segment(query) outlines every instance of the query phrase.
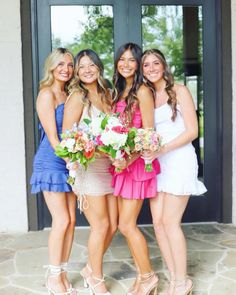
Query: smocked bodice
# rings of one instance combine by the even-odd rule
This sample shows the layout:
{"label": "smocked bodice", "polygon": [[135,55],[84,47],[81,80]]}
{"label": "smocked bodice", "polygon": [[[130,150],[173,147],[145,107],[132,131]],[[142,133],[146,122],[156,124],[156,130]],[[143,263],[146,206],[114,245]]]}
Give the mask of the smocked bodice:
{"label": "smocked bodice", "polygon": [[172,118],[172,109],[167,103],[155,109],[155,127],[158,133],[162,136],[163,140],[163,143],[167,143],[178,136],[179,135],[185,130],[185,127],[183,118],[180,107],[181,106],[177,105],[177,115],[175,121],[172,121],[171,116]]}

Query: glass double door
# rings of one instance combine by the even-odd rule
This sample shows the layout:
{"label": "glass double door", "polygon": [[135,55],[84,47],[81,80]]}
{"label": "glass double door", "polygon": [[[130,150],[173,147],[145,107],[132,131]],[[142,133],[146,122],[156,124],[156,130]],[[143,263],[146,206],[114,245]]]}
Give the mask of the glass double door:
{"label": "glass double door", "polygon": [[[221,221],[221,185],[219,178],[221,164],[217,155],[218,151],[219,123],[219,111],[218,106],[220,98],[216,92],[217,86],[216,63],[217,55],[216,46],[211,46],[217,42],[215,33],[216,21],[216,12],[215,1],[211,0],[205,1],[196,1],[192,0],[186,1],[109,0],[105,1],[79,0],[39,0],[34,2],[33,11],[36,15],[37,30],[36,55],[37,60],[35,64],[38,80],[41,76],[44,61],[51,49],[58,47],[65,47],[69,49],[75,54],[80,50],[86,48],[92,48],[100,55],[105,67],[105,76],[108,80],[112,81],[114,53],[119,46],[127,42],[133,42],[139,44],[144,50],[150,48],[159,48],[166,56],[169,64],[177,82],[188,86],[193,96],[199,123],[199,138],[193,142],[197,153],[199,165],[199,178],[204,181],[208,189],[207,195],[191,198],[190,202],[184,217],[184,221]],[[41,228],[50,224],[48,212],[42,198],[38,198],[38,209]],[[145,202],[138,222],[146,224],[151,223],[151,218],[147,201]],[[78,225],[86,224],[84,217],[78,214]]]}

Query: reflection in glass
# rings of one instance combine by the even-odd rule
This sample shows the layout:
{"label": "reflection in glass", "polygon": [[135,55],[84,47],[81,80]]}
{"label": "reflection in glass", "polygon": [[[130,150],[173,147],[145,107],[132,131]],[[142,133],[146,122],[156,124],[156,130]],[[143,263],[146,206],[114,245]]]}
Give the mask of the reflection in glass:
{"label": "reflection in glass", "polygon": [[179,5],[168,5],[164,6],[150,5],[142,5],[142,35],[143,49],[157,48],[163,52],[171,69],[177,83],[183,83],[188,86],[193,96],[199,122],[199,138],[193,142],[197,153],[199,164],[199,176],[203,177],[204,145],[204,132],[203,91],[203,82],[202,71],[203,57],[202,34],[202,6],[190,7],[186,7]]}
{"label": "reflection in glass", "polygon": [[113,71],[113,18],[113,7],[108,5],[96,6],[84,6],[78,5],[76,6],[51,6],[51,22],[52,44],[52,48],[61,47],[66,47],[75,55],[82,49],[90,48],[97,52],[104,64],[105,72],[105,77],[111,80]]}

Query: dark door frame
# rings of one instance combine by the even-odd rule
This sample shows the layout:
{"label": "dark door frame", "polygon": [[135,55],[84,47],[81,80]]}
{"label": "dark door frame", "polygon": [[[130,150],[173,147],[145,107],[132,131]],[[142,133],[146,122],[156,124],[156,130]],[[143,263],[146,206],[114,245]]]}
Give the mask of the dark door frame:
{"label": "dark door frame", "polygon": [[[210,154],[218,146],[218,153],[217,158],[209,158],[211,163],[217,162],[218,168],[210,172],[216,174],[216,183],[211,185],[217,186],[218,194],[222,195],[219,205],[221,209],[216,221],[223,222],[232,222],[232,122],[232,71],[231,67],[232,63],[231,52],[231,13],[230,0],[224,0],[224,6],[221,0],[211,0],[207,2],[208,8],[203,10],[205,17],[215,17],[217,34],[214,43],[205,54],[211,55],[216,47],[215,64],[214,71],[212,71],[212,78],[217,74],[217,84],[213,92],[216,96],[215,105],[211,111],[213,115],[217,112],[217,122],[215,122],[217,127],[217,142],[213,143],[208,152]],[[39,79],[39,64],[37,63],[38,53],[38,39],[42,37],[38,35],[37,18],[36,12],[37,8],[37,3],[43,0],[21,0],[21,17],[22,39],[23,80],[25,128],[26,163],[29,230],[37,230],[43,227],[39,223],[37,199],[30,194],[29,180],[32,172],[32,162],[37,142],[35,138],[35,130],[34,126],[35,114],[34,100],[38,91],[37,83]],[[179,4],[189,5],[189,0],[175,1],[146,1],[136,1],[145,4],[158,4],[162,2],[165,5],[172,4],[181,5]],[[132,40],[124,37],[119,40],[115,40],[115,47],[129,40],[140,44],[140,40]],[[110,4],[114,1],[93,1],[87,0],[86,3],[91,4]],[[124,31],[126,22],[116,24],[117,30]],[[65,0],[47,1],[53,4],[65,4]],[[211,33],[214,28],[206,27],[204,34]],[[85,1],[74,0],[69,3],[74,4],[84,3]],[[127,4],[124,2],[120,7],[120,14]],[[194,1],[194,3],[199,5],[204,1]],[[206,122],[205,124],[212,124],[212,122]],[[205,134],[206,138],[211,134]],[[128,33],[133,36],[133,32]],[[212,204],[215,202],[213,198]],[[114,3],[114,10],[116,6]]]}

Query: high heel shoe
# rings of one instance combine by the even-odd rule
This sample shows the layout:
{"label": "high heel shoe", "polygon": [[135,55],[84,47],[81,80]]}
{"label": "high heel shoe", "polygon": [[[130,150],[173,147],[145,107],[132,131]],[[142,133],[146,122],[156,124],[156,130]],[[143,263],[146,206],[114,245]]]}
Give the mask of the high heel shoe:
{"label": "high heel shoe", "polygon": [[136,295],[157,295],[157,292],[158,278],[154,272],[152,270],[151,272],[143,274],[141,274],[140,278],[140,282],[139,287],[136,293]]}
{"label": "high heel shoe", "polygon": [[50,278],[55,278],[60,276],[62,272],[61,267],[61,266],[48,265],[44,267],[48,268],[47,269],[46,274],[46,281],[45,285],[48,291],[48,295],[69,295],[72,293],[68,291],[64,292],[58,292],[52,289],[50,281]]}
{"label": "high heel shoe", "polygon": [[[89,284],[90,295],[111,295],[111,293],[107,291],[103,292],[104,293],[95,290],[97,287],[105,282],[104,276],[101,278],[95,277],[92,273],[91,275],[87,280],[88,286]],[[91,281],[94,280],[98,282],[94,283]]]}
{"label": "high heel shoe", "polygon": [[[62,263],[61,264],[61,269],[62,273],[67,273],[68,271],[68,263],[66,262]],[[69,288],[67,288],[67,291],[71,293],[68,293],[72,295],[77,295],[77,291],[72,287],[71,283],[69,283]]]}
{"label": "high heel shoe", "polygon": [[187,277],[188,278],[186,278],[182,280],[175,280],[175,288],[173,289],[176,289],[180,287],[183,287],[184,288],[187,284],[188,281],[192,282],[191,283],[190,287],[186,290],[183,291],[183,293],[177,293],[180,295],[192,295],[192,293],[194,285],[192,280]]}
{"label": "high heel shoe", "polygon": [[[84,283],[84,287],[86,288],[90,287],[89,286],[87,281],[91,274],[92,274],[92,270],[88,264],[86,264],[86,265],[80,272],[80,274],[83,279]],[[87,268],[87,273],[88,271],[89,275],[85,275],[84,271],[86,270]]]}

